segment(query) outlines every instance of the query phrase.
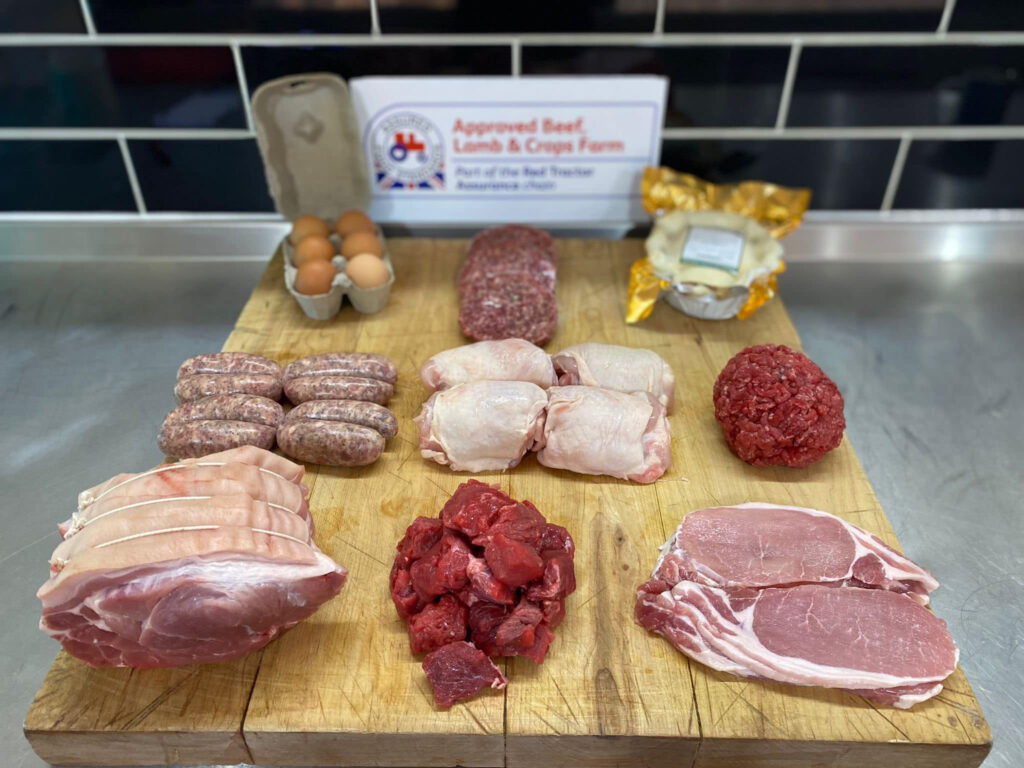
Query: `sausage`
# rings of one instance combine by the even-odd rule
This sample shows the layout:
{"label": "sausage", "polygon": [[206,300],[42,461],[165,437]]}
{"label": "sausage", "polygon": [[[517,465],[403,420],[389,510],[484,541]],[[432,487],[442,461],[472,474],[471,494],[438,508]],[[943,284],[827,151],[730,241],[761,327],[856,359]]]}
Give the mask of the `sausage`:
{"label": "sausage", "polygon": [[268,450],[273,447],[276,429],[272,426],[232,420],[200,420],[167,424],[166,421],[157,438],[158,446],[165,455],[175,458],[197,458],[222,451],[247,445],[252,445]]}
{"label": "sausage", "polygon": [[242,421],[276,428],[284,419],[283,407],[277,402],[268,398],[249,394],[220,394],[207,397],[183,404],[167,415],[164,421],[164,425],[176,424],[204,420]]}
{"label": "sausage", "polygon": [[310,400],[357,400],[371,402],[386,406],[394,392],[393,384],[378,379],[331,375],[306,375],[284,380],[284,391],[290,401],[297,405]]}
{"label": "sausage", "polygon": [[185,376],[179,379],[174,388],[175,398],[179,404],[190,402],[213,395],[238,393],[254,395],[276,400],[280,398],[282,389],[280,378],[269,374],[245,373],[204,373]]}
{"label": "sausage", "polygon": [[298,405],[289,412],[285,418],[286,423],[303,419],[337,421],[360,425],[374,429],[386,439],[396,436],[398,429],[398,424],[395,415],[385,407],[371,402],[351,400],[311,400]]}
{"label": "sausage", "polygon": [[318,419],[301,419],[284,422],[277,432],[277,440],[281,449],[287,456],[303,462],[336,466],[363,466],[375,462],[383,452],[385,441],[383,436],[375,430],[365,426],[343,422]]}
{"label": "sausage", "polygon": [[263,374],[281,378],[282,374],[281,366],[274,361],[260,355],[240,352],[221,352],[198,355],[185,360],[178,369],[178,379],[194,374],[235,373]]}
{"label": "sausage", "polygon": [[300,358],[290,363],[285,369],[284,376],[285,380],[310,375],[338,375],[377,379],[393,384],[397,381],[398,374],[395,366],[386,356],[370,353],[327,353]]}

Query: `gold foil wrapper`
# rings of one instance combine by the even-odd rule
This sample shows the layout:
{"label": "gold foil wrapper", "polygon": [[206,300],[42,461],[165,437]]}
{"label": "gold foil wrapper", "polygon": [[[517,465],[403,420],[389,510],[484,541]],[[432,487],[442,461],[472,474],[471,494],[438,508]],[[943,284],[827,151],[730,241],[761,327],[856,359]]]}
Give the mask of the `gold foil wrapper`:
{"label": "gold foil wrapper", "polygon": [[[725,211],[752,219],[777,241],[799,226],[810,202],[811,190],[803,188],[789,188],[766,182],[746,181],[733,184],[714,184],[692,175],[665,168],[647,167],[642,180],[642,199],[645,210],[654,216],[656,228],[658,218],[669,212]],[[631,268],[626,321],[634,324],[649,316],[658,298],[667,290],[672,290],[673,283],[655,272],[648,257],[634,263]],[[777,275],[785,270],[785,263],[780,259],[770,273],[743,282],[742,273],[735,276],[737,289],[745,287],[749,292],[735,316],[744,320],[776,295],[777,289]],[[720,312],[731,311],[722,306]],[[722,291],[722,285],[713,290]]]}
{"label": "gold foil wrapper", "polygon": [[805,188],[789,188],[766,182],[746,181],[733,184],[714,184],[692,175],[661,167],[647,167],[644,172],[641,189],[643,206],[648,213],[654,215],[674,210],[691,211],[715,210],[736,213],[754,219],[774,237],[779,239],[795,229],[800,223],[810,203],[811,191]]}

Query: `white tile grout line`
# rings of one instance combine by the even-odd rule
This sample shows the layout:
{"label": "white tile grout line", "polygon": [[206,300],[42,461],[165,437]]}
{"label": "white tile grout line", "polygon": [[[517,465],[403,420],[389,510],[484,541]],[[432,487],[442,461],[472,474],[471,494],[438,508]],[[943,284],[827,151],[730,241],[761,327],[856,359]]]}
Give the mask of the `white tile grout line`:
{"label": "white tile grout line", "polygon": [[667,0],[657,0],[656,12],[655,17],[653,34],[659,37],[664,34],[664,25],[666,6]]}
{"label": "white tile grout line", "polygon": [[376,38],[381,36],[381,27],[380,22],[378,0],[370,0],[371,35]]}
{"label": "white tile grout line", "polygon": [[240,48],[237,42],[232,42],[231,47],[238,84],[246,121],[246,125],[249,132],[254,132],[254,123],[246,76]]}
{"label": "white tile grout line", "polygon": [[940,37],[944,37],[948,36],[948,31],[957,0],[945,0],[944,9],[937,29],[937,33]]}
{"label": "white tile grout line", "polygon": [[132,192],[139,214],[143,216],[147,215],[147,210],[142,192],[131,156],[126,137],[123,133],[117,136],[117,141],[122,157]]}
{"label": "white tile grout line", "polygon": [[1024,45],[1024,31],[1018,32],[954,32],[943,35],[934,32],[918,33],[667,33],[660,35],[649,33],[532,33],[517,35],[493,34],[382,34],[376,37],[371,34],[250,34],[246,35],[196,34],[40,34],[17,33],[0,35],[0,47],[35,46],[135,45],[140,46],[225,46],[235,42],[241,45],[259,47],[352,45],[357,46],[396,45],[437,46],[508,45],[515,36],[525,45],[600,46],[676,45],[699,46],[743,45],[758,46],[789,46],[799,38],[804,47],[865,46]]}
{"label": "white tile grout line", "polygon": [[521,56],[522,48],[520,40],[517,38],[513,38],[511,45],[511,76],[517,78],[521,76]]}
{"label": "white tile grout line", "polygon": [[791,48],[784,81],[781,93],[775,128],[778,131],[782,131],[786,125],[797,74],[802,47],[801,39],[796,39]]}
{"label": "white tile grout line", "polygon": [[[705,127],[689,128],[665,127],[661,137],[668,140],[707,139],[807,139],[811,140],[898,139],[907,134],[916,139],[950,140],[1024,140],[1024,125],[1000,126],[972,126],[786,127],[781,130],[771,127]],[[21,127],[17,128],[0,128],[0,141],[41,140],[115,140],[122,135],[125,139],[183,140],[196,139],[213,140],[252,139],[256,132],[245,129],[231,129],[87,128]]]}
{"label": "white tile grout line", "polygon": [[79,0],[79,3],[83,20],[87,34],[91,37],[97,37],[97,30],[95,26],[88,0]]}
{"label": "white tile grout line", "polygon": [[883,197],[880,209],[882,211],[891,211],[900,183],[912,140],[912,136],[907,132],[901,138]]}

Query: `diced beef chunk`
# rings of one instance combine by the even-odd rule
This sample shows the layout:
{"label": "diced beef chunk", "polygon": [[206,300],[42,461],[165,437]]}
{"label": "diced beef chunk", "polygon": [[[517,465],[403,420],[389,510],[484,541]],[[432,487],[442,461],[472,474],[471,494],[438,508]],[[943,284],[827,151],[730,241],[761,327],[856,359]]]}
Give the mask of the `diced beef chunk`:
{"label": "diced beef chunk", "polygon": [[450,643],[428,654],[425,658],[422,665],[433,689],[434,699],[437,705],[444,708],[450,707],[457,701],[468,698],[487,687],[502,689],[508,684],[501,672],[485,654],[470,643],[460,641]]}
{"label": "diced beef chunk", "polygon": [[490,569],[499,580],[512,587],[521,587],[542,576],[545,569],[544,563],[536,550],[527,544],[510,538],[501,532],[492,537],[485,549],[485,558]]}
{"label": "diced beef chunk", "polygon": [[445,595],[436,603],[429,604],[420,612],[410,618],[408,626],[410,637],[410,646],[413,653],[421,653],[434,651],[451,642],[465,639],[467,630],[468,609],[453,596]]}

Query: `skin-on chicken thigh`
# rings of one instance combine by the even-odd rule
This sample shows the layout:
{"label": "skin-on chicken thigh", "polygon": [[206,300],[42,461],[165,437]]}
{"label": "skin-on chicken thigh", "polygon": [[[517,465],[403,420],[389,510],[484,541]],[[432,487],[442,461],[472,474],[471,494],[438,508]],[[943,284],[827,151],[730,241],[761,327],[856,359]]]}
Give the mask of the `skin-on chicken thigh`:
{"label": "skin-on chicken thigh", "polygon": [[532,450],[542,433],[547,396],[544,390],[532,383],[513,381],[474,381],[434,393],[425,404],[416,420],[420,427],[420,447],[422,456],[460,471],[504,470],[516,466],[528,450]]}
{"label": "skin-on chicken thigh", "polygon": [[420,373],[423,384],[431,392],[472,381],[485,380],[530,382],[544,389],[557,383],[551,360],[545,351],[524,339],[508,339],[496,341],[483,341],[443,351],[428,359],[423,365]]}
{"label": "skin-on chicken thigh", "polygon": [[628,394],[598,387],[578,386],[560,386],[549,389],[549,403],[538,460],[545,466],[586,474],[602,474],[643,483],[650,483],[662,476],[671,465],[671,437],[664,407],[652,396],[642,393]]}
{"label": "skin-on chicken thigh", "polygon": [[652,350],[594,343],[584,343],[569,347],[552,356],[552,361],[559,378],[558,383],[564,385],[581,385],[604,388],[628,393],[637,392],[648,392],[669,411],[673,409],[675,384],[673,371],[666,361]]}

